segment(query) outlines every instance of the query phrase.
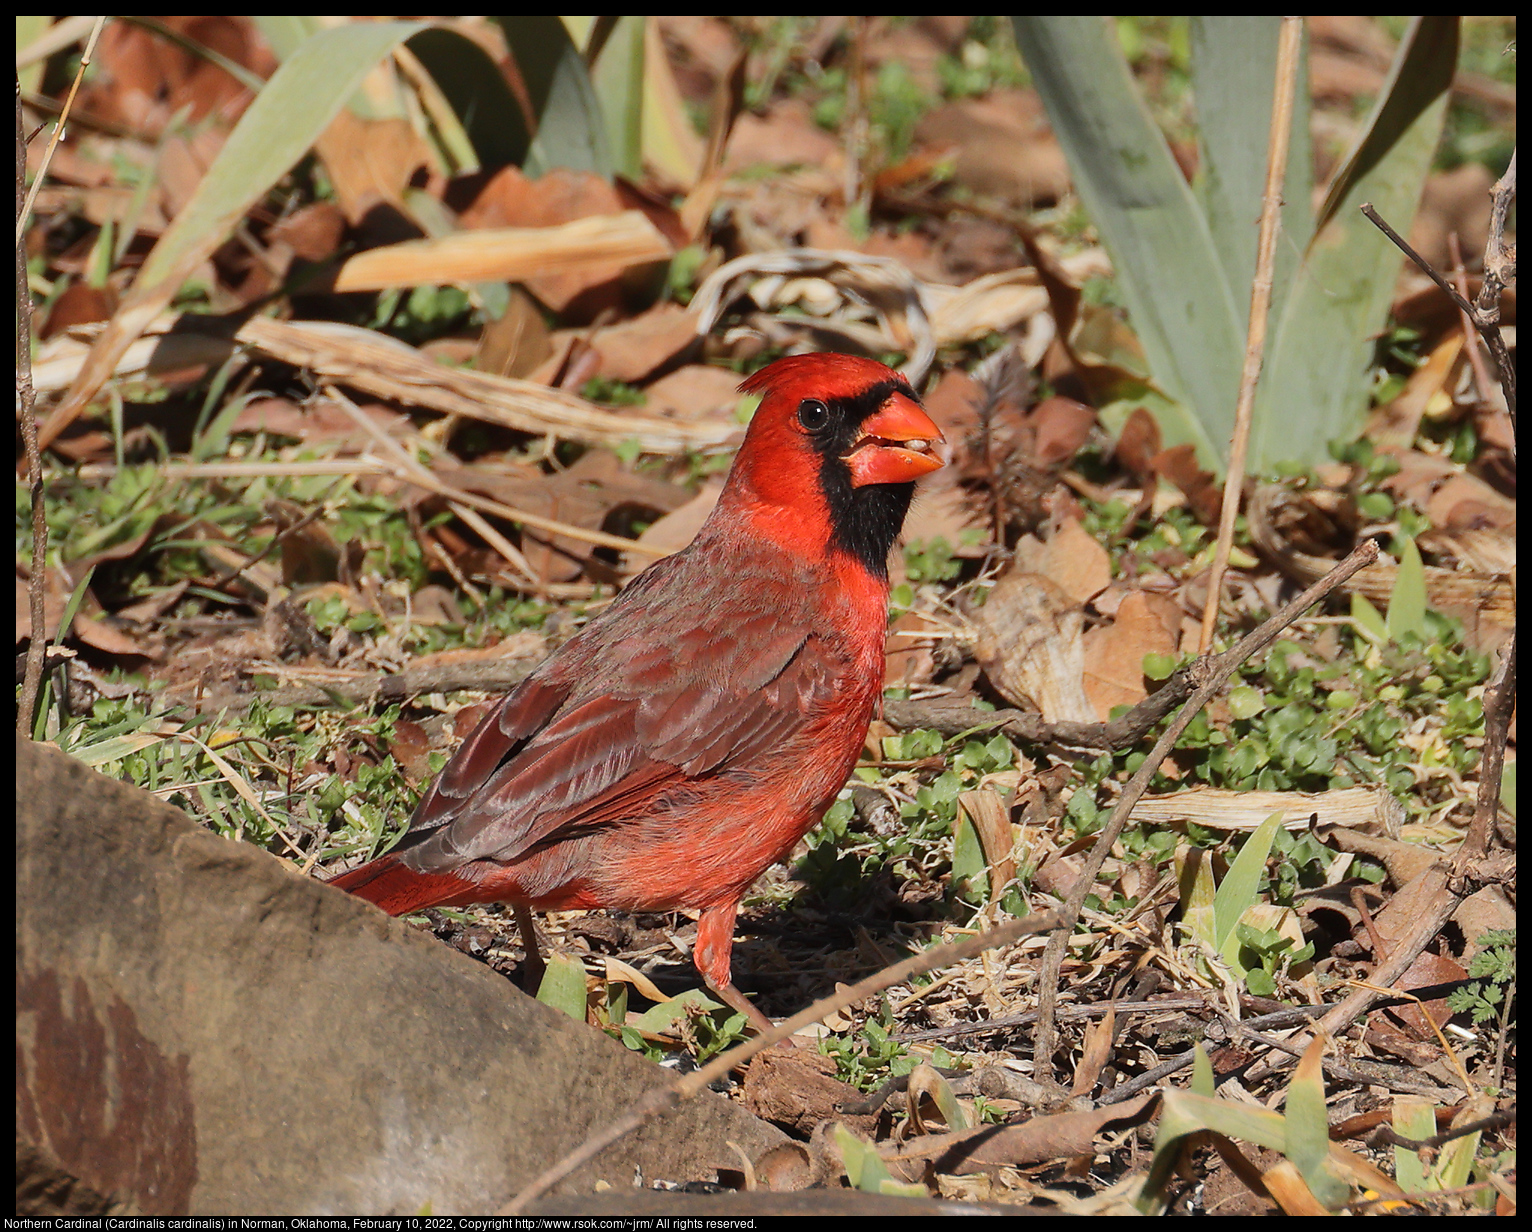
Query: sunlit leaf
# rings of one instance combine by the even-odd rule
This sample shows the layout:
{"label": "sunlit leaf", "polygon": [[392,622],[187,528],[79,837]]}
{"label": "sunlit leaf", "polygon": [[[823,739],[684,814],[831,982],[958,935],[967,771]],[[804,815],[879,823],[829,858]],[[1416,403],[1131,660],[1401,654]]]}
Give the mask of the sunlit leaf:
{"label": "sunlit leaf", "polygon": [[1405,636],[1426,637],[1426,589],[1423,561],[1412,537],[1402,536],[1399,566],[1388,606],[1387,619],[1387,631],[1390,639],[1396,642]]}
{"label": "sunlit leaf", "polygon": [[1281,315],[1273,319],[1252,430],[1251,460],[1258,467],[1278,460],[1317,463],[1327,459],[1326,441],[1357,432],[1365,410],[1374,340],[1385,324],[1402,258],[1394,246],[1357,208],[1367,201],[1401,234],[1408,235],[1440,136],[1458,51],[1458,17],[1428,16],[1415,18],[1401,43],[1393,68],[1358,142],[1334,179]]}
{"label": "sunlit leaf", "polygon": [[1279,811],[1269,816],[1248,838],[1232,862],[1214,897],[1214,911],[1217,949],[1227,957],[1229,945],[1241,916],[1258,902],[1259,884],[1272,844],[1285,816]]}
{"label": "sunlit leaf", "polygon": [[568,956],[552,952],[546,959],[545,973],[537,991],[537,1000],[582,1023],[586,1017],[586,976],[582,963]]}

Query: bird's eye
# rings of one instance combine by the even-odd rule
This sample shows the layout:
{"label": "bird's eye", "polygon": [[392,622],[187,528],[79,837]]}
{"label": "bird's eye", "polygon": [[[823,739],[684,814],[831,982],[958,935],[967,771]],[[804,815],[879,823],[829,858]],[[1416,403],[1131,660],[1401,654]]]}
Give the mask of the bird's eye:
{"label": "bird's eye", "polygon": [[824,402],[814,399],[806,399],[800,405],[798,411],[798,419],[803,428],[811,432],[816,432],[826,427],[830,419],[830,410]]}

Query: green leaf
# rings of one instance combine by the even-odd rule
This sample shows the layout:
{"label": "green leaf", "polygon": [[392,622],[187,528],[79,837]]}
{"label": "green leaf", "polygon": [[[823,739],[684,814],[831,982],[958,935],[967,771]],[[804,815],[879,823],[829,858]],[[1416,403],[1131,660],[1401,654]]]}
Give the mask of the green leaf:
{"label": "green leaf", "polygon": [[587,1000],[585,971],[581,963],[570,957],[554,952],[547,956],[544,975],[537,992],[537,1000],[580,1022],[585,1022]]}
{"label": "green leaf", "polygon": [[[1236,303],[1247,304],[1255,272],[1257,243],[1270,136],[1270,119],[1274,100],[1279,16],[1238,15],[1190,17],[1190,67],[1198,127],[1199,159],[1193,190],[1202,208]],[[1301,255],[1312,235],[1312,155],[1310,146],[1307,30],[1300,43],[1299,62],[1270,308],[1271,319],[1278,317]]]}
{"label": "green leaf", "polygon": [[1403,257],[1387,238],[1360,213],[1359,206],[1368,201],[1399,234],[1408,235],[1441,133],[1458,51],[1457,16],[1416,17],[1403,38],[1389,78],[1358,141],[1333,180],[1280,317],[1273,318],[1264,371],[1257,396],[1250,448],[1251,467],[1262,470],[1277,461],[1322,462],[1329,439],[1355,435],[1365,413],[1374,340],[1384,325]]}
{"label": "green leaf", "polygon": [[1382,615],[1371,602],[1358,592],[1352,592],[1351,615],[1354,622],[1379,642],[1388,643],[1389,637],[1387,625]]}
{"label": "green leaf", "polygon": [[1407,634],[1424,639],[1426,635],[1426,591],[1423,562],[1412,536],[1401,536],[1402,544],[1395,584],[1389,601],[1386,627],[1391,640],[1397,643]]}
{"label": "green leaf", "polygon": [[481,167],[520,166],[526,158],[532,141],[523,112],[500,69],[479,44],[447,29],[427,29],[410,40],[409,48],[429,74],[459,120]]}
{"label": "green leaf", "polygon": [[689,1006],[710,1013],[723,1007],[708,997],[702,989],[692,988],[685,991],[668,1001],[652,1007],[641,1015],[629,1021],[627,1025],[653,1035],[664,1034],[677,1019],[686,1016]]}
{"label": "green leaf", "polygon": [[835,1124],[833,1131],[836,1148],[840,1154],[847,1178],[853,1187],[864,1192],[891,1194],[899,1196],[926,1197],[927,1192],[924,1186],[900,1183],[894,1180],[878,1154],[876,1146],[859,1138],[843,1125]]}
{"label": "green leaf", "polygon": [[1349,1186],[1336,1175],[1329,1164],[1330,1142],[1322,1063],[1323,1042],[1316,1039],[1301,1058],[1288,1090],[1284,1109],[1285,1129],[1283,1153],[1298,1170],[1315,1198],[1330,1210],[1338,1210],[1350,1196]]}
{"label": "green leaf", "polygon": [[[1203,467],[1221,471],[1222,452],[1231,432],[1245,336],[1245,317],[1233,294],[1206,219],[1137,90],[1106,18],[1078,16],[1012,16],[1017,42],[1069,162],[1076,189],[1111,254],[1132,325],[1141,342],[1156,384],[1178,406],[1159,418],[1165,444],[1194,443]],[[1248,288],[1239,297],[1248,304]]]}
{"label": "green leaf", "polygon": [[1166,1090],[1163,1094],[1162,1110],[1147,1178],[1136,1205],[1146,1214],[1157,1213],[1162,1209],[1164,1187],[1179,1160],[1181,1143],[1190,1134],[1207,1130],[1277,1151],[1284,1149],[1286,1138],[1285,1120],[1282,1114],[1262,1108],[1176,1090]]}
{"label": "green leaf", "polygon": [[981,902],[987,897],[987,884],[983,875],[986,868],[986,861],[976,829],[966,814],[960,811],[954,837],[952,861],[952,880],[954,889],[967,900]]}
{"label": "green leaf", "polygon": [[593,66],[591,80],[604,120],[608,144],[612,152],[615,171],[632,180],[640,179],[643,170],[642,151],[644,124],[645,74],[645,16],[623,15],[618,17]]}
{"label": "green leaf", "polygon": [[1263,691],[1251,685],[1240,685],[1231,690],[1229,697],[1229,707],[1231,715],[1236,719],[1249,719],[1265,710],[1265,700]]}
{"label": "green leaf", "polygon": [[322,31],[302,43],[280,67],[244,115],[189,200],[146,259],[133,288],[150,287],[186,268],[193,254],[199,264],[250,208],[304,155],[365,77],[392,49],[424,28],[423,22],[356,23]]}
{"label": "green leaf", "polygon": [[1226,959],[1237,966],[1237,955],[1230,952],[1238,947],[1236,928],[1242,915],[1258,902],[1257,894],[1264,867],[1276,834],[1285,815],[1279,810],[1270,815],[1249,837],[1233,860],[1225,877],[1215,893],[1213,906],[1217,948]]}
{"label": "green leaf", "polygon": [[614,169],[603,116],[582,55],[559,17],[550,15],[498,16],[509,46],[528,91],[538,126],[522,168],[534,178],[555,167],[592,172],[609,179]]}
{"label": "green leaf", "polygon": [[1194,1044],[1193,1057],[1193,1070],[1190,1089],[1195,1094],[1211,1098],[1216,1095],[1216,1078],[1209,1059],[1200,1042]]}

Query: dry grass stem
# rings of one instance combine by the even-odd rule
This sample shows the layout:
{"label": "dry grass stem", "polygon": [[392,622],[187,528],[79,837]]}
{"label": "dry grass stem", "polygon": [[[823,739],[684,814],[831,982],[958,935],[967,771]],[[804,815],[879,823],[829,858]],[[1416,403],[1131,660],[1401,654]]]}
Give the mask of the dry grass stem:
{"label": "dry grass stem", "polygon": [[1252,288],[1246,344],[1215,551],[1209,575],[1208,592],[1199,641],[1199,653],[1206,654],[1212,643],[1242,490],[1256,387],[1262,365],[1282,200],[1282,185],[1287,167],[1303,20],[1301,16],[1285,16],[1281,19],[1266,173],[1258,235],[1257,261]]}

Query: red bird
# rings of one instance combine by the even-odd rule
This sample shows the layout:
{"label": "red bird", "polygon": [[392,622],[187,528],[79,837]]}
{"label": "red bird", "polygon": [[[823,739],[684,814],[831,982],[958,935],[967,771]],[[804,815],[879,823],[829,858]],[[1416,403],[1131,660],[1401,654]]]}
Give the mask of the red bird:
{"label": "red bird", "polygon": [[600,614],[510,693],[475,729],[426,793],[397,849],[330,882],[398,916],[428,907],[504,902],[514,905],[530,960],[540,965],[529,911],[604,908],[638,911],[701,909],[693,962],[713,990],[759,1026],[767,1021],[732,984],[730,961],[736,912],[745,891],[767,866],[785,857],[840,792],[857,760],[882,689],[888,587],[887,558],[906,516],[916,478],[942,466],[933,447],[944,439],[903,377],[880,363],[843,354],[783,358],[743,382],[740,390],[763,395],[713,512],[687,548],[648,567]]}

